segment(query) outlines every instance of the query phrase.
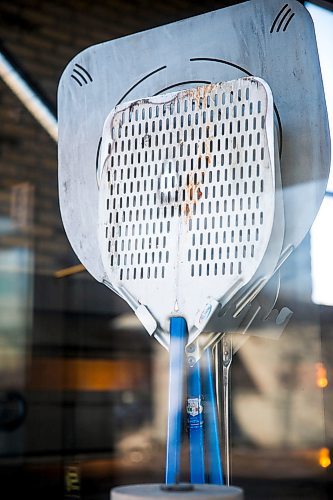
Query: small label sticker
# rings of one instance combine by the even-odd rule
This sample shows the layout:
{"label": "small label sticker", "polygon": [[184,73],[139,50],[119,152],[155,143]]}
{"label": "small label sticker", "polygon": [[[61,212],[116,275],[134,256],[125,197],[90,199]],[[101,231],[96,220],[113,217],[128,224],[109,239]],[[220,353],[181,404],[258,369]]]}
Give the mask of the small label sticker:
{"label": "small label sticker", "polygon": [[203,423],[203,407],[201,403],[201,399],[199,398],[189,398],[187,401],[187,407],[186,409],[188,417],[188,424],[190,429],[196,428],[198,427],[202,427]]}
{"label": "small label sticker", "polygon": [[200,398],[189,398],[187,401],[187,414],[190,416],[194,417],[202,413],[203,409]]}

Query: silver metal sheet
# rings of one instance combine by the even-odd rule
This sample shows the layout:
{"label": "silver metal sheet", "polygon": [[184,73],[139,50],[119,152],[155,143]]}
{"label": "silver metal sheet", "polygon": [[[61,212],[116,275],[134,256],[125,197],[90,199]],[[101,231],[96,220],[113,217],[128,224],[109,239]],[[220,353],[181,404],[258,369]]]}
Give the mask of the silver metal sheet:
{"label": "silver metal sheet", "polygon": [[[100,281],[106,278],[97,245],[96,222],[98,207],[98,190],[96,178],[96,165],[98,161],[103,124],[110,110],[119,103],[211,82],[225,81],[251,75],[262,77],[271,87],[274,96],[276,121],[279,129],[281,152],[281,169],[286,217],[284,248],[299,244],[308,230],[316,214],[324,194],[330,162],[329,139],[325,102],[313,25],[309,14],[299,2],[292,0],[287,3],[276,0],[253,0],[238,5],[88,48],[73,59],[64,71],[59,86],[59,181],[60,203],[64,224],[74,250],[93,276]],[[300,218],[299,206],[303,206]],[[75,234],[71,229],[75,225]]]}

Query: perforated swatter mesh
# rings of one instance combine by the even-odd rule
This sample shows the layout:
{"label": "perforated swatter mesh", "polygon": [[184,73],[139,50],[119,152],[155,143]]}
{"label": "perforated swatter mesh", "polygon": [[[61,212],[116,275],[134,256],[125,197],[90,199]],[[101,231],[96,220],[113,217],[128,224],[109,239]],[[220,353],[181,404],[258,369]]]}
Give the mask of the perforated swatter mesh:
{"label": "perforated swatter mesh", "polygon": [[107,185],[104,202],[104,245],[110,268],[117,271],[117,279],[121,281],[142,279],[154,280],[168,277],[177,260],[183,266],[182,271],[192,277],[240,275],[246,262],[255,258],[265,218],[261,199],[265,190],[265,171],[270,163],[265,145],[266,93],[263,87],[246,79],[225,84],[213,85],[169,95],[169,97],[138,101],[114,112],[108,133],[108,152],[103,180]]}

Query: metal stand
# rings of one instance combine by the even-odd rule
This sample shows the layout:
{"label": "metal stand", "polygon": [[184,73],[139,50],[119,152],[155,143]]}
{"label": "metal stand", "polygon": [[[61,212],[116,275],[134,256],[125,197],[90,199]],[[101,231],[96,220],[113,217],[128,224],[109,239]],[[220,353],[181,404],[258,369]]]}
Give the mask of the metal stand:
{"label": "metal stand", "polygon": [[243,492],[240,488],[223,486],[209,484],[199,485],[184,484],[172,485],[167,486],[158,484],[145,484],[141,485],[135,485],[119,487],[114,488],[111,492],[110,500],[147,500],[151,499],[172,500],[189,500],[193,499],[200,500],[244,500]]}

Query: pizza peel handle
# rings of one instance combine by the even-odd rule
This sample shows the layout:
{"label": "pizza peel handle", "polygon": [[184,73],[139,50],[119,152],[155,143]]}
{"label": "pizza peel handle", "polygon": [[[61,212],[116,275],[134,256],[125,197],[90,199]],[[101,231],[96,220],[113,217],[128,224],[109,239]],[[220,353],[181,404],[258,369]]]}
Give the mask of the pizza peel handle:
{"label": "pizza peel handle", "polygon": [[177,317],[173,317],[170,321],[170,343],[169,354],[170,358],[169,365],[169,388],[168,411],[167,443],[165,480],[166,484],[174,484],[180,481],[180,462],[181,440],[183,416],[182,412],[184,391],[184,367],[185,347],[187,339],[187,325],[183,318]]}

